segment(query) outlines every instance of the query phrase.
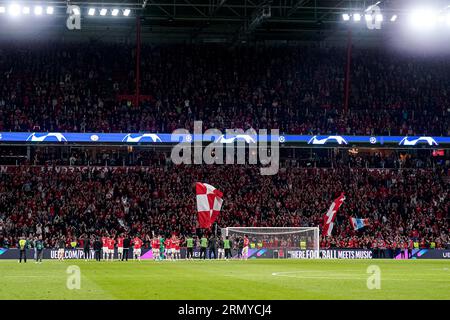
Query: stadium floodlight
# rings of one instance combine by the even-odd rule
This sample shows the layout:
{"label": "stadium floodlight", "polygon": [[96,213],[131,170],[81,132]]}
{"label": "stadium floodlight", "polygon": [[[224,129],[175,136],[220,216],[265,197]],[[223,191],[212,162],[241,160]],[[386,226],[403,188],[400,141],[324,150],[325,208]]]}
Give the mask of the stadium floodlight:
{"label": "stadium floodlight", "polygon": [[42,15],[43,11],[43,10],[42,6],[35,6],[34,9],[34,14],[37,15]]}
{"label": "stadium floodlight", "polygon": [[8,13],[12,16],[18,16],[20,13],[21,9],[19,5],[17,4],[11,4],[8,9]]}
{"label": "stadium floodlight", "polygon": [[46,8],[46,12],[48,15],[52,15],[54,12],[54,8],[51,6],[50,6]]}
{"label": "stadium floodlight", "polygon": [[96,9],[94,8],[89,8],[88,13],[88,15],[93,16],[95,15],[96,11]]}
{"label": "stadium floodlight", "polygon": [[4,7],[0,7],[0,13],[5,13],[6,12],[6,8]]}
{"label": "stadium floodlight", "polygon": [[394,14],[391,18],[390,20],[391,22],[395,22],[397,19],[397,15]]}
{"label": "stadium floodlight", "polygon": [[361,15],[359,13],[355,13],[353,16],[353,20],[356,22],[359,22],[361,19]]}
{"label": "stadium floodlight", "polygon": [[382,14],[378,14],[375,16],[375,20],[378,22],[382,22],[383,20],[383,15]]}
{"label": "stadium floodlight", "polygon": [[342,15],[343,20],[345,21],[349,21],[350,19],[350,15],[345,13],[345,14]]}
{"label": "stadium floodlight", "polygon": [[22,9],[22,13],[26,15],[30,14],[31,12],[31,11],[30,7],[23,7]]}
{"label": "stadium floodlight", "polygon": [[445,16],[444,14],[439,16],[438,21],[442,23],[447,23],[445,24],[450,25],[450,12],[448,12]]}
{"label": "stadium floodlight", "polygon": [[123,15],[125,16],[129,16],[130,12],[130,9],[126,9],[123,11]]}
{"label": "stadium floodlight", "polygon": [[107,13],[107,9],[104,8],[100,10],[100,14],[101,16],[105,16]]}
{"label": "stadium floodlight", "polygon": [[119,10],[115,8],[113,10],[112,8],[111,15],[113,16],[117,16],[119,12]]}
{"label": "stadium floodlight", "polygon": [[418,29],[424,30],[433,28],[434,27],[437,20],[436,18],[437,18],[435,11],[431,9],[416,9],[411,12],[409,19],[410,24],[413,28]]}

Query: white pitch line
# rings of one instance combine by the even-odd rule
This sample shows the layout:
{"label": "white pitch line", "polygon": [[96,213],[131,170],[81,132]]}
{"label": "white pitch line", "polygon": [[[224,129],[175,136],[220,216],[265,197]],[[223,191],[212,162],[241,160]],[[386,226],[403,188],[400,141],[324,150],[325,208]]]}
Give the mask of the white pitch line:
{"label": "white pitch line", "polygon": [[[275,272],[271,274],[274,276],[288,274],[305,273],[324,273],[328,271],[316,270],[297,270],[299,271],[295,271],[279,272]],[[340,270],[343,272],[355,272],[360,270]]]}
{"label": "white pitch line", "polygon": [[[303,271],[279,272],[272,273],[272,276],[278,276],[291,278],[304,279],[316,279],[339,280],[363,280],[367,279],[367,276],[356,277],[347,275],[336,274],[333,276],[305,275],[294,276],[290,274],[307,273],[323,273],[323,271],[319,271],[315,270],[311,271]],[[408,279],[400,278],[390,278],[388,277],[381,280],[388,281],[417,281],[440,282],[450,282],[450,279],[446,280],[440,279],[434,279],[412,278]]]}

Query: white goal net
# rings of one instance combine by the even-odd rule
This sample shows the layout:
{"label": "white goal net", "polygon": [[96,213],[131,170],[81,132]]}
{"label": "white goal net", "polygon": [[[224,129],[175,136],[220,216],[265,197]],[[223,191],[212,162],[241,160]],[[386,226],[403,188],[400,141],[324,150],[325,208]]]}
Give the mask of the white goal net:
{"label": "white goal net", "polygon": [[308,255],[309,258],[315,258],[319,256],[319,227],[229,227],[221,229],[221,233],[224,237],[228,236],[233,243],[238,243],[239,239],[247,235],[249,240],[251,249],[259,249],[263,248],[270,251],[274,258],[287,258],[292,257],[291,253],[304,250],[313,253]]}

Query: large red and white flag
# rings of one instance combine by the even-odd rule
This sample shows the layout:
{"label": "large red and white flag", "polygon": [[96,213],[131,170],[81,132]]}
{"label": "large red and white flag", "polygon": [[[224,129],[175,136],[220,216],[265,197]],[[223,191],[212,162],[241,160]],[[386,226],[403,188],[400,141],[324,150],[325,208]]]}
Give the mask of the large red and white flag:
{"label": "large red and white flag", "polygon": [[198,220],[200,228],[210,228],[216,219],[220,212],[223,201],[223,193],[219,190],[209,184],[197,182],[196,185],[196,195],[198,216]]}
{"label": "large red and white flag", "polygon": [[345,199],[344,193],[342,193],[339,197],[334,200],[326,214],[325,213],[323,224],[323,234],[327,236],[330,236],[333,228],[334,226],[334,221],[336,217],[336,215],[339,209],[343,203]]}

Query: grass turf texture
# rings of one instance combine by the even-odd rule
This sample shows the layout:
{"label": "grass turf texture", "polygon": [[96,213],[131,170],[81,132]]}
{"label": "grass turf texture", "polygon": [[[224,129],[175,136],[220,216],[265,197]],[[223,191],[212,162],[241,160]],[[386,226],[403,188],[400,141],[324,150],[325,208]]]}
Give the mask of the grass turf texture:
{"label": "grass turf texture", "polygon": [[[376,299],[450,299],[450,262],[443,260],[410,260],[404,261],[382,260],[273,260],[260,259],[244,261],[183,261],[101,262],[73,260],[59,261],[45,261],[41,264],[35,264],[33,260],[21,265],[15,260],[0,260],[0,299],[209,299]],[[69,290],[66,286],[68,275],[65,270],[73,264],[81,269],[81,288],[77,290]],[[369,275],[366,268],[370,265],[378,265],[381,270],[381,290],[369,290],[366,285]]]}

